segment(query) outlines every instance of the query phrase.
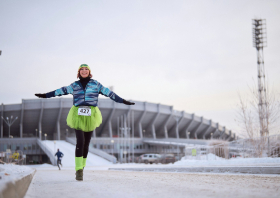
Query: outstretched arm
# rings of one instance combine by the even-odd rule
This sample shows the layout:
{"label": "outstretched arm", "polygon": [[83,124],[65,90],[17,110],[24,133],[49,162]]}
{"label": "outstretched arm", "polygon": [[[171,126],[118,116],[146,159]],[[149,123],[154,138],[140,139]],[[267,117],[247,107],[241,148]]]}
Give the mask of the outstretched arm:
{"label": "outstretched arm", "polygon": [[42,94],[36,94],[34,95],[40,98],[49,98],[57,96],[72,94],[73,93],[73,89],[71,85],[67,86],[66,86],[51,92],[46,93]]}
{"label": "outstretched arm", "polygon": [[99,83],[99,89],[98,89],[100,94],[104,95],[104,96],[108,97],[116,102],[121,103],[123,103],[127,105],[133,105],[136,103],[132,103],[123,99],[116,94],[108,88],[104,87],[103,85]]}

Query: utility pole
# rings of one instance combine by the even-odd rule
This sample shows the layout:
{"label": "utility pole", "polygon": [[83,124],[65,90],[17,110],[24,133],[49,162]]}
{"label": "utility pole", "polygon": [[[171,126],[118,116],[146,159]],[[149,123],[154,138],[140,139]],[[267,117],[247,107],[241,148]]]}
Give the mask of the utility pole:
{"label": "utility pole", "polygon": [[260,130],[260,135],[262,136],[269,135],[268,126],[268,120],[267,101],[266,92],[265,71],[264,66],[263,47],[267,47],[266,30],[266,20],[264,19],[253,19],[253,46],[256,48],[257,52],[258,77],[258,91],[259,99],[258,110],[259,114]]}

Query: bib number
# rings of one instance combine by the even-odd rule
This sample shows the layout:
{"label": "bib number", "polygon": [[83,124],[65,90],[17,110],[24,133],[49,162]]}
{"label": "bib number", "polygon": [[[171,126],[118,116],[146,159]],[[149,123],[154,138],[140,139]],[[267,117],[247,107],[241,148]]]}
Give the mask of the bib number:
{"label": "bib number", "polygon": [[91,116],[91,108],[86,106],[80,106],[78,110],[78,115],[87,116]]}

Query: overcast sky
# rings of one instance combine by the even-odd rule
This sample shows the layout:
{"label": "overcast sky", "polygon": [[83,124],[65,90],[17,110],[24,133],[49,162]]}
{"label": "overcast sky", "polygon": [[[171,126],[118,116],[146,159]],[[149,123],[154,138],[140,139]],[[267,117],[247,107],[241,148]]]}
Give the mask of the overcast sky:
{"label": "overcast sky", "polygon": [[80,64],[87,64],[92,68],[93,77],[107,87],[114,86],[114,91],[121,97],[126,99],[173,105],[176,110],[192,113],[217,122],[238,133],[239,128],[234,120],[236,116],[236,106],[238,102],[238,91],[242,94],[248,93],[248,85],[252,85],[254,79],[257,83],[257,56],[252,44],[252,18],[266,18],[267,24],[268,47],[264,49],[265,68],[271,84],[278,93],[280,89],[280,38],[280,1],[266,0],[229,0],[225,1],[199,0],[119,0],[115,1],[89,0],[51,0],[47,1],[29,0],[0,0],[0,49],[3,53],[0,57],[0,103],[8,104],[21,103],[21,100],[35,98],[34,93],[45,93],[70,84],[76,80],[76,73]]}

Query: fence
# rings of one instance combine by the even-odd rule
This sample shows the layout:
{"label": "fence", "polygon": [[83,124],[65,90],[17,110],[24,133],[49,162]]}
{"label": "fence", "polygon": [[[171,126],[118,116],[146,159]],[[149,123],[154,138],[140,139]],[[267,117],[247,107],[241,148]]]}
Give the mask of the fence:
{"label": "fence", "polygon": [[259,158],[272,157],[270,158],[280,157],[280,135],[274,135],[272,136],[262,137],[251,139],[241,139],[230,142],[223,142],[218,140],[214,140],[210,141],[208,145],[185,145],[185,159],[211,160],[215,160],[220,158],[227,159],[239,157],[242,158]]}

